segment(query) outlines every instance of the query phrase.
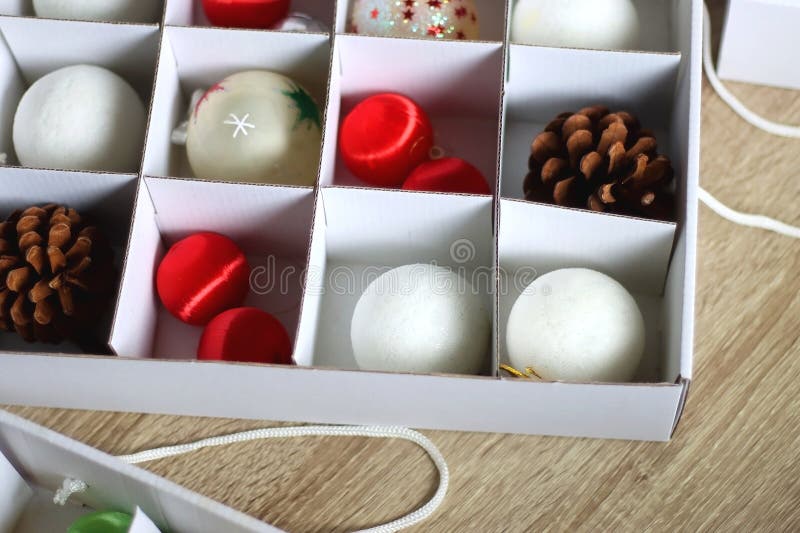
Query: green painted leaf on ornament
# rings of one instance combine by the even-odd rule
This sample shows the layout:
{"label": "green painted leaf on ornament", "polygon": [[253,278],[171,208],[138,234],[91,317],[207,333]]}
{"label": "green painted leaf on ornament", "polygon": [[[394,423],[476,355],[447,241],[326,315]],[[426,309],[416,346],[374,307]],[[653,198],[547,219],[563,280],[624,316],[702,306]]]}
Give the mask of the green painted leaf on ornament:
{"label": "green painted leaf on ornament", "polygon": [[314,124],[321,129],[321,120],[319,108],[311,95],[301,87],[297,85],[293,85],[289,91],[280,91],[286,96],[292,100],[295,107],[298,111],[298,115],[295,127],[307,120]]}

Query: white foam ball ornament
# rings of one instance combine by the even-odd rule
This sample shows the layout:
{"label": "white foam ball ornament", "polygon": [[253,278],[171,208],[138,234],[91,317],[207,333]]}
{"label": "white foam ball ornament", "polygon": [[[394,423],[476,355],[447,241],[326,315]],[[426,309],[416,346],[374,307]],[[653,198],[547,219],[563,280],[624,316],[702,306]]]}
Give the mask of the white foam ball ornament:
{"label": "white foam ball ornament", "polygon": [[645,343],[645,327],[642,315],[633,297],[621,284],[604,274],[589,269],[563,269],[541,276],[525,289],[513,306],[508,321],[506,335],[508,353],[511,365],[521,371],[530,368],[545,380],[577,382],[628,382],[634,377],[643,354]]}
{"label": "white foam ball ornament", "polygon": [[357,364],[362,370],[432,373],[476,374],[486,365],[491,329],[490,318],[481,295],[476,294],[468,281],[450,269],[433,265],[414,264],[400,267],[383,274],[370,284],[357,303],[351,325],[352,346]]}
{"label": "white foam ball ornament", "polygon": [[205,179],[314,186],[319,165],[321,138],[321,118],[318,106],[306,90],[288,77],[269,71],[247,71],[231,75],[210,88],[194,107],[188,122],[186,145],[189,162],[196,176]]}
{"label": "white foam ball ornament", "polygon": [[33,0],[33,5],[36,15],[40,17],[78,20],[99,21],[148,22],[156,22],[160,19],[162,0]]}
{"label": "white foam ball ornament", "polygon": [[511,40],[516,43],[546,46],[617,50],[634,49],[639,46],[639,35],[640,27],[637,9],[631,0],[517,0],[512,15]]}
{"label": "white foam ball ornament", "polygon": [[107,69],[91,65],[75,65],[54,71],[37,80],[22,97],[15,114],[13,128],[13,142],[18,159],[23,166],[61,169],[124,172],[138,172],[144,139],[146,116],[144,105],[136,92],[124,79]]}
{"label": "white foam ball ornament", "polygon": [[410,1],[388,0],[355,0],[352,6],[350,28],[354,33],[388,37],[417,37],[433,39],[472,40],[479,39],[479,22],[478,11],[474,0],[418,0]]}

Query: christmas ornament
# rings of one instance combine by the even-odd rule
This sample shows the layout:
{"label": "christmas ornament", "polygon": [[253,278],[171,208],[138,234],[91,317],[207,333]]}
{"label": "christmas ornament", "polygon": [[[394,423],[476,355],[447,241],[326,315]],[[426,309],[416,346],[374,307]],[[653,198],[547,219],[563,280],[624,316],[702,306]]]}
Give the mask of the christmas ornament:
{"label": "christmas ornament", "polygon": [[357,303],[351,325],[351,338],[355,359],[360,368],[366,370],[429,373],[449,373],[472,374],[480,372],[488,362],[491,321],[482,296],[476,293],[468,280],[448,268],[423,264],[401,266],[380,276],[367,288]]}
{"label": "christmas ornament", "polygon": [[212,24],[216,26],[239,28],[268,29],[287,15],[290,7],[290,0],[202,0],[203,8],[207,17]]}
{"label": "christmas ornament", "polygon": [[233,361],[237,362],[292,365],[292,344],[286,329],[275,317],[256,308],[246,307],[228,310],[218,315],[206,326],[198,347],[197,356],[199,360]]}
{"label": "christmas ornament", "polygon": [[285,18],[276,23],[271,29],[279,31],[296,32],[304,32],[327,33],[331,30],[325,24],[306,14],[295,12],[290,14]]}
{"label": "christmas ornament", "polygon": [[513,11],[511,26],[511,40],[516,43],[549,46],[615,50],[620,49],[632,49],[638,46],[639,36],[639,21],[637,9],[631,0],[518,0]]}
{"label": "christmas ornament", "polygon": [[432,125],[426,113],[413,100],[400,94],[382,93],[367,98],[358,104],[345,118],[340,128],[339,145],[341,154],[346,165],[355,176],[372,185],[383,187],[399,187],[414,168],[428,159],[434,140]]}
{"label": "christmas ornament", "polygon": [[37,341],[55,343],[71,339],[82,346],[91,346],[94,341],[94,328],[107,308],[113,295],[116,273],[110,244],[99,229],[73,209],[52,204],[40,207],[34,206],[14,213],[0,225],[0,330],[15,331],[28,342]]}
{"label": "christmas ornament", "polygon": [[159,265],[156,279],[157,291],[164,306],[174,316],[184,322],[193,325],[205,325],[215,316],[224,311],[241,305],[248,291],[250,270],[244,254],[232,240],[220,234],[209,232],[202,232],[190,236],[173,245]]}
{"label": "christmas ornament", "polygon": [[604,106],[593,106],[574,113],[563,113],[550,123],[533,141],[528,174],[524,182],[524,194],[528,200],[614,213],[666,220],[674,220],[674,199],[669,187],[675,175],[669,159],[657,153],[657,143],[652,131],[641,128],[638,119],[630,113],[622,111],[611,113]]}
{"label": "christmas ornament", "polygon": [[512,366],[518,369],[529,369],[543,379],[554,381],[590,382],[627,382],[633,378],[643,354],[645,343],[645,327],[642,315],[634,299],[622,285],[604,274],[586,269],[565,269],[552,272],[540,277],[526,288],[515,303],[509,317],[506,334],[509,359]]}
{"label": "christmas ornament", "polygon": [[350,25],[353,33],[390,37],[418,37],[440,39],[474,40],[479,38],[479,26],[478,13],[475,0],[354,0]]}
{"label": "christmas ornament", "polygon": [[316,181],[320,157],[321,135],[320,111],[314,100],[304,88],[285,76],[270,71],[247,71],[231,75],[210,88],[194,107],[188,122],[186,145],[189,161],[194,172],[199,178],[312,186]]}
{"label": "christmas ornament", "polygon": [[94,21],[116,21],[150,23],[160,21],[163,4],[162,0],[33,0],[33,7],[37,17]]}
{"label": "christmas ornament", "polygon": [[67,533],[128,533],[130,527],[133,521],[133,517],[127,513],[108,511],[103,512],[97,512],[82,516],[68,528]]}
{"label": "christmas ornament", "polygon": [[487,195],[493,194],[485,178],[478,169],[469,163],[459,158],[443,158],[422,163],[415,169],[401,187],[406,190]]}
{"label": "christmas ornament", "polygon": [[146,118],[145,109],[139,97],[131,86],[119,76],[103,68],[89,65],[75,65],[54,71],[37,80],[22,97],[16,112],[13,127],[13,141],[16,153],[22,165],[36,167],[98,171],[137,172],[141,157]]}

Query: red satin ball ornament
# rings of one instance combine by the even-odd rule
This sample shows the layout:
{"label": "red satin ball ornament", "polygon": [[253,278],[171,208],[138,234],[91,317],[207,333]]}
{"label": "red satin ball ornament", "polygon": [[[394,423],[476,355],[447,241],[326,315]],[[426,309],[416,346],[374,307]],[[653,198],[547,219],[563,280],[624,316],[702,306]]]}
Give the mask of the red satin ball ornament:
{"label": "red satin ball ornament", "polygon": [[290,0],[203,0],[203,6],[206,16],[213,25],[225,27],[260,29],[268,29],[287,16],[290,6]]}
{"label": "red satin ball ornament", "polygon": [[491,191],[486,179],[478,169],[469,163],[459,158],[443,158],[422,163],[415,169],[401,187],[405,190],[488,195]]}
{"label": "red satin ball ornament", "polygon": [[184,322],[193,325],[206,325],[214,317],[225,310],[242,305],[248,291],[250,270],[244,253],[232,240],[220,234],[209,232],[203,232],[189,236],[172,246],[158,267],[156,279],[157,291],[164,306],[174,316]]}
{"label": "red satin ball ornament", "polygon": [[416,102],[403,95],[391,93],[383,93],[369,97],[358,104],[345,118],[340,128],[339,145],[341,154],[346,165],[355,176],[369,184],[381,187],[399,187],[414,168],[427,159],[434,142],[433,128],[427,115]]}
{"label": "red satin ball ornament", "polygon": [[293,364],[291,340],[283,325],[273,316],[255,308],[245,307],[226,311],[214,318],[205,329],[198,347],[197,356],[199,360],[205,360],[273,364]]}

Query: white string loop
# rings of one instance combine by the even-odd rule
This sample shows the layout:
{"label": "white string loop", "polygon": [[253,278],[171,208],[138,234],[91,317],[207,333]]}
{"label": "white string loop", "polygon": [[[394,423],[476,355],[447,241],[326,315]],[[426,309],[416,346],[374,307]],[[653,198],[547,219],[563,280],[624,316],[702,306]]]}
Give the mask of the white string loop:
{"label": "white string loop", "polygon": [[707,5],[704,1],[704,25],[703,62],[707,77],[710,83],[719,96],[744,120],[757,128],[774,135],[791,138],[800,138],[800,127],[778,123],[766,119],[755,113],[748,108],[726,88],[717,75],[712,58],[712,48],[711,44],[712,38],[710,15]]}
{"label": "white string loop", "polygon": [[118,457],[122,461],[131,464],[136,464],[184,454],[210,447],[225,446],[254,440],[316,436],[367,437],[372,438],[395,438],[415,443],[427,453],[438,470],[439,478],[439,485],[433,497],[424,505],[412,513],[386,524],[363,530],[357,533],[393,533],[420,523],[430,517],[443,502],[449,486],[449,471],[446,461],[434,443],[420,433],[406,428],[396,427],[322,426],[293,427],[261,429],[205,439],[191,443],[155,449]]}
{"label": "white string loop", "polygon": [[85,492],[88,487],[86,483],[78,479],[66,478],[63,482],[61,488],[56,491],[53,500],[54,504],[61,506],[65,506],[70,497],[75,494]]}
{"label": "white string loop", "polygon": [[[755,127],[773,135],[791,138],[800,138],[800,127],[782,124],[770,121],[751,111],[726,88],[718,77],[712,59],[711,41],[712,41],[710,16],[707,4],[704,1],[703,40],[703,62],[707,78],[714,89],[723,101],[744,120]],[[800,228],[792,226],[766,216],[742,213],[730,208],[718,200],[701,186],[699,192],[699,199],[721,217],[738,225],[771,231],[794,238],[800,238]]]}

